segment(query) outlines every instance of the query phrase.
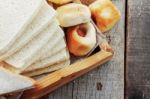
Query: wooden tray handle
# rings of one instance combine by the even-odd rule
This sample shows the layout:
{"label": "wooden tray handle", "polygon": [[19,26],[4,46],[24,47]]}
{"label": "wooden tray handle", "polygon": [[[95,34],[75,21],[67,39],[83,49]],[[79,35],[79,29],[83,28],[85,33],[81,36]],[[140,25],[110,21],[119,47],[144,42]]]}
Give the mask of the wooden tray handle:
{"label": "wooden tray handle", "polygon": [[35,88],[25,91],[22,96],[21,99],[27,99],[28,96],[28,99],[37,99],[42,96],[47,94],[53,91],[59,87],[67,83],[84,74],[95,68],[108,61],[112,58],[113,54],[111,52],[101,51],[87,58],[77,62],[69,66],[54,72],[44,77],[36,82],[35,87]]}

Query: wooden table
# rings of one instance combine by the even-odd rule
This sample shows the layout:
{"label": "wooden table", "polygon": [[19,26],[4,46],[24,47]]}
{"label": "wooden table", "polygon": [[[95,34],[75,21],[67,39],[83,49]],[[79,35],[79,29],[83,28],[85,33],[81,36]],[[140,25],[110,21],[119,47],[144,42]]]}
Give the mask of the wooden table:
{"label": "wooden table", "polygon": [[127,12],[128,17],[126,27],[127,25],[126,34],[127,41],[126,46],[126,67],[127,65],[126,72],[126,83],[127,81],[126,96],[130,97],[128,98],[131,99],[150,99],[150,0],[128,0],[128,11],[127,9],[128,13]]}
{"label": "wooden table", "polygon": [[107,37],[111,39],[111,42],[110,42],[112,46],[115,50],[115,54],[112,60],[109,62],[103,65],[102,68],[98,68],[79,78],[62,87],[50,94],[42,98],[45,99],[124,99],[125,96],[128,99],[150,99],[150,0],[113,0],[114,4],[118,7],[121,12],[122,16],[120,21],[112,30],[107,33]]}

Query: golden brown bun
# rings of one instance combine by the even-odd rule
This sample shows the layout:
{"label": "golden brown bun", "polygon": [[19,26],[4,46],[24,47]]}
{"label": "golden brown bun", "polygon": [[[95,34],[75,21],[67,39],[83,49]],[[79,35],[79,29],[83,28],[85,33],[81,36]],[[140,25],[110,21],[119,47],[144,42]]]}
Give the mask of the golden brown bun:
{"label": "golden brown bun", "polygon": [[47,0],[50,2],[61,5],[64,4],[68,3],[74,0]]}
{"label": "golden brown bun", "polygon": [[120,13],[119,11],[115,6],[110,0],[98,0],[96,1],[89,6],[92,14],[92,17],[96,23],[96,24],[101,31],[104,32],[105,32],[111,29],[117,22],[120,18]]}
{"label": "golden brown bun", "polygon": [[76,56],[82,56],[88,54],[92,49],[95,46],[96,42],[96,32],[94,27],[91,23],[88,23],[80,25],[73,27],[69,28],[67,32],[67,43],[69,51]]}
{"label": "golden brown bun", "polygon": [[80,0],[81,3],[87,5],[89,5],[95,1],[97,0]]}
{"label": "golden brown bun", "polygon": [[64,27],[68,27],[77,25],[82,23],[86,23],[90,21],[91,17],[91,13],[88,7],[84,5],[75,3],[69,3],[71,4],[67,4],[57,8],[58,15],[58,19],[60,23],[61,26]]}

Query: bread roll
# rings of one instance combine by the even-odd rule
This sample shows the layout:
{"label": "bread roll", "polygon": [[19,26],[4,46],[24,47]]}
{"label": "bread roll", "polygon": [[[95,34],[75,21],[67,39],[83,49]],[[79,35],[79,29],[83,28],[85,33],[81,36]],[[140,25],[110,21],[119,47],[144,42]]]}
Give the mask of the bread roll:
{"label": "bread roll", "polygon": [[80,3],[81,1],[82,4],[89,5],[95,1],[97,0],[75,0],[73,1],[78,3],[79,2]]}
{"label": "bread roll", "polygon": [[56,4],[61,4],[59,5],[64,4],[65,4],[74,0],[48,0],[48,1]]}
{"label": "bread roll", "polygon": [[68,27],[76,25],[83,23],[86,23],[90,21],[91,15],[89,8],[86,6],[81,4],[71,3],[69,4],[67,4],[63,6],[57,8],[58,15],[58,19],[60,23],[61,26],[64,27]]}
{"label": "bread roll", "polygon": [[96,23],[96,24],[101,31],[104,32],[105,32],[111,29],[117,22],[120,18],[120,13],[119,11],[115,6],[110,0],[98,0],[96,1],[89,6],[91,11],[92,15],[93,18]]}
{"label": "bread roll", "polygon": [[94,27],[93,24],[89,23],[87,23],[85,24],[79,25],[68,29],[67,34],[67,43],[69,51],[76,56],[82,56],[88,54],[88,52],[90,52],[95,45],[96,43],[96,32]]}

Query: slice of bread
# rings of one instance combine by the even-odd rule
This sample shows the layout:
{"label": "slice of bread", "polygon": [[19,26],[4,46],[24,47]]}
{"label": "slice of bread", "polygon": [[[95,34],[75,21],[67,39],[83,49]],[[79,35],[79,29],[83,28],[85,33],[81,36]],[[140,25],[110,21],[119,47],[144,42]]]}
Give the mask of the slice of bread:
{"label": "slice of bread", "polygon": [[18,69],[23,70],[31,64],[32,60],[32,58],[36,57],[37,54],[40,54],[41,49],[47,44],[50,39],[52,39],[53,36],[58,27],[58,23],[56,19],[55,21],[51,22],[53,23],[49,25],[46,29],[42,31],[43,32],[39,34],[41,35],[39,35],[30,42],[18,52],[6,59],[5,62]]}
{"label": "slice of bread", "polygon": [[5,69],[1,66],[0,67],[0,95],[1,95],[14,92],[21,91],[25,90],[26,89],[32,88],[35,82],[35,81],[29,78],[19,75],[12,73]]}
{"label": "slice of bread", "polygon": [[52,7],[48,5],[46,1],[44,0],[44,3],[42,7],[39,12],[35,18],[31,23],[26,29],[21,37],[16,40],[16,43],[14,43],[10,50],[7,51],[4,55],[0,56],[1,61],[2,60],[5,59],[20,49],[24,46],[37,35],[45,28],[46,28],[48,24],[52,22],[53,18],[56,16],[56,12]]}
{"label": "slice of bread", "polygon": [[0,3],[0,55],[1,55],[8,51],[15,42],[17,38],[21,36],[22,35],[24,30],[25,30],[27,26],[37,14],[40,8],[42,7],[44,0],[2,0]]}
{"label": "slice of bread", "polygon": [[66,44],[64,39],[61,39],[59,42],[58,41],[56,45],[55,43],[55,47],[54,47],[47,52],[48,53],[43,53],[41,57],[40,56],[39,60],[36,61],[40,61],[41,60],[49,57],[56,54],[57,53],[66,48]]}
{"label": "slice of bread", "polygon": [[24,72],[28,71],[32,71],[38,69],[44,68],[54,64],[59,63],[61,62],[69,59],[69,54],[67,50],[65,49],[63,49],[63,50],[54,55],[49,57],[45,59],[39,60],[39,61],[34,63],[24,70]]}
{"label": "slice of bread", "polygon": [[26,72],[21,73],[23,74],[23,75],[32,77],[35,76],[40,75],[46,73],[52,72],[60,69],[70,65],[70,60],[65,60],[67,61],[64,61],[60,63],[54,64],[47,67],[35,70]]}
{"label": "slice of bread", "polygon": [[[40,52],[40,54],[37,54],[36,57],[33,57],[32,60],[31,64],[32,63],[33,63],[39,60],[41,56],[46,55],[46,57],[48,53],[51,53],[51,49],[57,47],[55,45],[59,42],[63,40],[64,34],[63,30],[59,27],[55,33],[54,34],[52,38],[52,40],[51,38],[48,42],[43,48]],[[65,43],[64,42],[64,44],[65,44]]]}

